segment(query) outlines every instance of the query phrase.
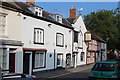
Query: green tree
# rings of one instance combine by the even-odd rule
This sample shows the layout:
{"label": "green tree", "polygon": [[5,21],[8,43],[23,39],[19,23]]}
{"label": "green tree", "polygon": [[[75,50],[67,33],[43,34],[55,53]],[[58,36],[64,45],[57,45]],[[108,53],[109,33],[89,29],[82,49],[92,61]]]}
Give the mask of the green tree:
{"label": "green tree", "polygon": [[120,33],[119,29],[120,31],[120,25],[119,27],[120,21],[120,17],[118,13],[114,10],[99,10],[96,12],[92,12],[88,15],[85,16],[84,19],[85,24],[89,30],[90,30],[94,33],[98,35],[104,39],[107,43],[108,46],[106,47],[110,50],[120,49],[118,43],[119,45],[120,41],[119,43],[120,36],[119,32]]}

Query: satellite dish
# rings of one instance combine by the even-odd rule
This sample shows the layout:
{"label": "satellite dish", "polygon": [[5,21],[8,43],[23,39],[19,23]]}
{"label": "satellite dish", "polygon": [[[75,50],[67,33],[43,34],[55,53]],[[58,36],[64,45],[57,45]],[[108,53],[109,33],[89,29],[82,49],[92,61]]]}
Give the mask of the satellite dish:
{"label": "satellite dish", "polygon": [[84,8],[78,8],[79,14],[80,14],[83,9]]}
{"label": "satellite dish", "polygon": [[84,8],[80,8],[77,10],[81,12],[83,9]]}

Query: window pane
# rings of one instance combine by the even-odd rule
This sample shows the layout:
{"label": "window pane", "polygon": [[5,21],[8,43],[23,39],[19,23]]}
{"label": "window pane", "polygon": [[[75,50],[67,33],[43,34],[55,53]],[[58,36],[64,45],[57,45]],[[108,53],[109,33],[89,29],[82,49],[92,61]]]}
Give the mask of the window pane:
{"label": "window pane", "polygon": [[39,54],[37,52],[35,55],[35,68],[38,67],[39,61]]}
{"label": "window pane", "polygon": [[64,42],[63,38],[64,39],[62,34],[57,34],[57,45],[59,45],[63,46],[63,40]]}
{"label": "window pane", "polygon": [[97,71],[114,71],[115,69],[115,68],[114,64],[106,63],[97,63],[99,64],[95,64],[93,68],[92,69],[92,70]]}
{"label": "window pane", "polygon": [[57,59],[57,65],[60,65],[61,67],[62,63],[62,54],[58,54]]}
{"label": "window pane", "polygon": [[81,52],[81,61],[84,61],[85,56],[84,52]]}
{"label": "window pane", "polygon": [[78,32],[75,31],[74,34],[74,42],[78,42]]}
{"label": "window pane", "polygon": [[44,60],[45,62],[45,53],[43,52],[44,53],[38,52],[36,53],[35,54],[35,68],[40,67],[44,67],[45,66],[44,62],[45,64]]}
{"label": "window pane", "polygon": [[44,64],[44,54],[42,53],[40,53],[40,66],[42,66],[43,68]]}
{"label": "window pane", "polygon": [[5,32],[6,19],[6,15],[4,14],[0,14],[0,33],[4,34]]}
{"label": "window pane", "polygon": [[34,37],[35,41],[34,39],[35,43],[44,43],[43,39],[44,40],[43,38],[45,37],[43,36],[44,34],[43,35],[44,31],[40,29],[34,29],[35,33],[34,34],[35,39]]}

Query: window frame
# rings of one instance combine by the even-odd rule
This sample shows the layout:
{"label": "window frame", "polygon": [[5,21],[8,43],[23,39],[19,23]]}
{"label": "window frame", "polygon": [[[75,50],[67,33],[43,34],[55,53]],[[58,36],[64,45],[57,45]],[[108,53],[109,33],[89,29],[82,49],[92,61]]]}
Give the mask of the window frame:
{"label": "window frame", "polygon": [[3,53],[1,54],[0,55],[0,65],[3,70],[7,70],[7,56],[6,49],[3,49]]}
{"label": "window frame", "polygon": [[[34,28],[34,44],[40,44],[44,45],[44,29],[40,28]],[[38,41],[37,43],[36,37],[39,37],[37,36],[36,35],[36,30],[41,31],[43,32],[42,37],[43,35],[42,39],[43,37],[43,41]]]}
{"label": "window frame", "polygon": [[79,33],[80,32],[74,31],[74,42],[77,42],[78,44],[78,39]]}
{"label": "window frame", "polygon": [[3,13],[0,12],[0,18],[1,20],[0,21],[2,21],[0,24],[0,29],[1,27],[0,31],[2,34],[6,34],[6,18],[7,14]]}
{"label": "window frame", "polygon": [[[63,47],[64,47],[64,34],[60,33],[56,33],[56,46]],[[58,44],[58,40],[57,35],[62,35],[62,44]]]}
{"label": "window frame", "polygon": [[[81,52],[80,57],[80,61],[83,61],[81,62],[85,61],[85,53],[83,52]],[[82,58],[83,56],[83,60]]]}
{"label": "window frame", "polygon": [[[62,67],[63,64],[63,53],[59,53],[59,54],[57,54],[57,67]],[[59,61],[62,63],[58,64],[58,56],[60,56],[62,58]],[[62,59],[62,60],[61,60]],[[61,61],[62,61],[62,62]]]}
{"label": "window frame", "polygon": [[[33,69],[45,68],[46,66],[46,52],[44,51],[37,51],[34,53],[34,57],[33,60],[34,58],[33,63]],[[35,64],[35,54],[39,54],[39,56],[42,52],[44,55],[43,59],[44,63],[43,61],[44,65],[42,66],[36,67]],[[39,57],[39,59],[40,59],[40,58]]]}

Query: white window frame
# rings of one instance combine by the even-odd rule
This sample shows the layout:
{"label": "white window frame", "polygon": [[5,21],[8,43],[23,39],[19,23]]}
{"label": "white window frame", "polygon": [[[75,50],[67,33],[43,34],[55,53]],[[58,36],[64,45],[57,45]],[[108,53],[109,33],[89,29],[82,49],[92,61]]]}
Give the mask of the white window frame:
{"label": "white window frame", "polygon": [[6,49],[3,49],[3,53],[0,54],[0,65],[3,70],[6,70],[7,66],[7,54]]}
{"label": "white window frame", "polygon": [[[44,51],[36,51],[34,58],[34,68],[44,68],[45,66],[45,62],[46,56]],[[42,53],[43,56],[41,56]],[[42,58],[41,59],[41,57],[42,57]],[[42,64],[42,65],[41,66],[41,64]]]}
{"label": "white window frame", "polygon": [[34,44],[44,44],[44,30],[40,28],[34,28]]}
{"label": "white window frame", "polygon": [[0,13],[0,33],[1,33],[3,34],[1,35],[6,34],[6,14],[2,13]]}
{"label": "white window frame", "polygon": [[[81,61],[85,61],[85,53],[83,52],[81,52],[80,59]],[[82,53],[83,55],[83,60],[82,57]]]}
{"label": "white window frame", "polygon": [[56,33],[56,46],[64,47],[64,35],[61,33]]}

